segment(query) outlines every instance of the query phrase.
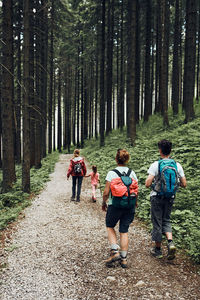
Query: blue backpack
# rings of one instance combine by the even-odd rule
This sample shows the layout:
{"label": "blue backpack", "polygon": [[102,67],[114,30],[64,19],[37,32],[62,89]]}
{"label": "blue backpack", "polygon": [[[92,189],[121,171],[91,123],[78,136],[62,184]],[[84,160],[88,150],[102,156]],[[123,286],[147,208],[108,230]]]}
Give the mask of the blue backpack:
{"label": "blue backpack", "polygon": [[179,186],[179,181],[178,177],[177,166],[176,162],[172,159],[168,158],[170,159],[162,159],[158,161],[158,175],[159,185],[160,187],[158,191],[158,195],[163,196],[167,198],[170,198],[175,195],[177,190]]}

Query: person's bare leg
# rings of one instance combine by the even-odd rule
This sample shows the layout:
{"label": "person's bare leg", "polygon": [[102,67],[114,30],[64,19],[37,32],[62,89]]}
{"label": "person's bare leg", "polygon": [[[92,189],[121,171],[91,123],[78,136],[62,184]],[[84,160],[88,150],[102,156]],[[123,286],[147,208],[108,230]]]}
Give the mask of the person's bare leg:
{"label": "person's bare leg", "polygon": [[108,239],[110,243],[110,245],[115,244],[117,244],[117,238],[116,233],[114,228],[107,227]]}
{"label": "person's bare leg", "polygon": [[111,253],[110,257],[106,260],[106,265],[109,267],[111,267],[114,262],[120,260],[119,247],[117,244],[117,238],[116,233],[114,228],[107,227],[108,238],[111,248]]}
{"label": "person's bare leg", "polygon": [[120,243],[121,249],[120,253],[121,257],[121,265],[123,268],[127,268],[127,259],[128,243],[128,232],[126,233],[120,233]]}
{"label": "person's bare leg", "polygon": [[120,241],[121,251],[128,251],[128,233],[120,233]]}

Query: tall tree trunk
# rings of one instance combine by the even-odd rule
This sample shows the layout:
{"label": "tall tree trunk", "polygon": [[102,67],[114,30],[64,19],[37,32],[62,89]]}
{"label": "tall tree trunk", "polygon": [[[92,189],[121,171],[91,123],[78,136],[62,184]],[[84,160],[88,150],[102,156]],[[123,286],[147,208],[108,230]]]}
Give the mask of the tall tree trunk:
{"label": "tall tree trunk", "polygon": [[14,90],[12,73],[13,71],[13,15],[12,17],[13,5],[12,0],[7,0],[3,2],[3,16],[2,25],[3,39],[2,60],[3,64],[2,77],[2,92],[1,107],[2,129],[2,134],[3,166],[3,183],[2,187],[3,191],[7,191],[12,187],[12,183],[16,180],[15,172],[14,151],[14,143],[13,120],[13,90]]}
{"label": "tall tree trunk", "polygon": [[104,71],[105,53],[105,0],[102,0],[102,23],[101,42],[101,56],[100,75],[100,145],[101,147],[104,146],[104,139],[105,121],[105,105],[104,86]]}
{"label": "tall tree trunk", "polygon": [[[99,52],[100,51],[96,50],[96,74],[94,75],[96,75],[95,79],[96,77],[95,84],[95,137],[97,140],[98,136],[98,124],[97,126],[98,122],[97,123],[98,119],[98,96],[99,92],[98,94],[99,84]],[[97,48],[98,50],[98,47]]]}
{"label": "tall tree trunk", "polygon": [[34,166],[35,164],[35,101],[34,96],[35,98],[34,91],[34,15],[33,17],[34,11],[34,2],[33,0],[29,0],[30,10],[29,23],[29,52],[30,50],[29,59],[29,99],[30,111],[29,109],[30,117],[30,167]]}
{"label": "tall tree trunk", "polygon": [[88,67],[87,69],[85,62],[84,64],[84,72],[83,70],[84,76],[83,74],[84,80],[83,78],[84,82],[84,139],[87,139],[88,137],[88,117],[89,107],[88,90],[88,79],[87,81],[88,73]]}
{"label": "tall tree trunk", "polygon": [[29,109],[30,97],[29,99],[30,91],[30,44],[29,46],[30,40],[30,27],[29,29],[30,24],[29,19],[30,21],[30,13],[31,15],[30,9],[31,9],[29,1],[25,1],[24,4],[24,43],[23,47],[24,51],[24,58],[23,73],[24,81],[23,104],[23,152],[22,175],[22,188],[24,192],[30,192],[30,113]]}
{"label": "tall tree trunk", "polygon": [[196,27],[197,7],[196,0],[186,0],[186,27],[185,50],[184,73],[183,101],[183,107],[185,111],[185,121],[188,122],[192,119],[194,118],[194,112],[193,101],[194,95],[195,73],[195,67],[196,45]]}
{"label": "tall tree trunk", "polygon": [[19,165],[21,162],[21,112],[22,96],[22,92],[21,88],[22,84],[22,75],[21,77],[22,69],[21,65],[22,63],[21,50],[22,42],[21,44],[22,28],[22,20],[23,6],[21,2],[22,1],[19,1],[18,6],[18,18],[17,37],[17,91],[16,112],[16,121],[17,125],[16,134],[16,161]]}
{"label": "tall tree trunk", "polygon": [[80,110],[79,112],[80,108],[80,60],[79,58],[80,50],[78,46],[77,61],[77,66],[78,70],[77,77],[77,146],[79,149],[80,145],[80,119],[79,121],[80,117]]}
{"label": "tall tree trunk", "polygon": [[120,104],[120,128],[122,129],[124,125],[124,87],[125,83],[124,74],[124,0],[122,0],[121,3],[121,21],[120,44],[121,53],[120,62],[120,88],[119,92]]}
{"label": "tall tree trunk", "polygon": [[150,54],[151,34],[151,0],[146,0],[146,40],[145,59],[145,96],[144,117],[144,121],[148,122],[149,117],[152,113],[152,103],[151,98],[150,79]]}
{"label": "tall tree trunk", "polygon": [[43,117],[42,122],[43,120],[42,131],[42,157],[46,157],[46,152],[47,148],[46,143],[46,139],[47,119],[47,71],[48,51],[48,9],[47,5],[48,1],[46,0],[41,0],[42,6],[42,23],[43,21],[42,28],[43,32],[42,33],[42,39],[43,47],[41,55],[42,75],[43,73],[41,89],[42,87],[42,105]]}
{"label": "tall tree trunk", "polygon": [[54,61],[53,63],[54,57],[54,0],[52,0],[51,3],[51,20],[50,39],[50,56],[49,60],[50,68],[50,72],[49,89],[49,93],[48,112],[48,153],[51,153],[52,151],[52,112],[53,94],[53,83],[54,65],[53,67]]}
{"label": "tall tree trunk", "polygon": [[132,145],[134,145],[136,136],[136,128],[135,107],[135,68],[136,46],[136,9],[137,5],[136,4],[137,0],[128,0],[128,7],[127,5],[128,11],[128,47],[127,66],[128,64],[127,73],[127,126],[127,135],[130,139]]}
{"label": "tall tree trunk", "polygon": [[178,114],[179,94],[179,50],[179,6],[179,0],[176,0],[175,7],[175,13],[174,32],[174,37],[173,56],[173,62],[172,81],[172,101],[173,113],[174,115]]}
{"label": "tall tree trunk", "polygon": [[42,45],[41,32],[41,26],[42,14],[41,5],[39,0],[37,0],[36,3],[35,25],[36,29],[36,39],[35,37],[36,49],[35,56],[36,60],[35,65],[36,65],[35,72],[35,84],[36,88],[35,109],[35,168],[38,168],[37,169],[41,167],[41,160],[42,156],[41,151],[42,137],[41,133],[42,121],[43,114],[42,113],[41,97],[42,99],[41,88],[41,49]]}
{"label": "tall tree trunk", "polygon": [[162,43],[161,20],[161,0],[159,0],[157,1],[156,18],[156,65],[155,84],[155,113],[159,112],[161,111],[160,96],[159,98],[160,90],[160,80],[161,62]]}
{"label": "tall tree trunk", "polygon": [[106,92],[107,106],[107,120],[106,133],[108,134],[112,129],[112,71],[113,65],[112,67],[113,57],[113,15],[112,17],[113,10],[112,8],[113,4],[113,0],[112,0],[112,4],[110,0],[109,0],[107,6],[108,4],[107,15],[107,62],[107,69],[106,76],[107,74],[106,88],[107,94]]}
{"label": "tall tree trunk", "polygon": [[61,152],[62,142],[61,143],[62,132],[62,128],[61,123],[62,125],[61,116],[61,70],[59,67],[58,76],[58,113],[57,118],[58,122],[57,127],[57,147],[59,151],[60,152]]}
{"label": "tall tree trunk", "polygon": [[196,101],[199,102],[199,90],[200,86],[198,85],[200,85],[199,80],[199,73],[200,67],[199,69],[200,59],[200,3],[199,5],[198,20],[198,41],[197,56],[197,65],[196,80]]}
{"label": "tall tree trunk", "polygon": [[135,79],[135,116],[137,124],[139,121],[139,112],[140,94],[140,67],[141,69],[140,63],[141,59],[140,58],[140,20],[139,15],[140,17],[140,5],[139,0],[137,0],[136,3],[136,50],[135,69],[136,74]]}
{"label": "tall tree trunk", "polygon": [[169,5],[168,0],[162,0],[162,47],[161,58],[160,79],[160,95],[159,93],[160,98],[160,102],[162,106],[162,110],[163,120],[164,125],[169,126],[168,116],[167,105],[168,101],[167,97],[168,93],[167,91],[168,75],[168,64],[167,66],[168,60],[168,55],[167,57],[168,51],[168,35],[167,37],[168,30],[167,26],[169,26],[168,13]]}

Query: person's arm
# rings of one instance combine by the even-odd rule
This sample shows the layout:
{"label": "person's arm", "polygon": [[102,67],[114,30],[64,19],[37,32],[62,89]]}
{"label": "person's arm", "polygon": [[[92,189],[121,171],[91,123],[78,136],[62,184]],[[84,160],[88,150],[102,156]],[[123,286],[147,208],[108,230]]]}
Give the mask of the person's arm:
{"label": "person's arm", "polygon": [[67,178],[69,178],[72,172],[72,161],[71,159],[70,163],[67,174]]}
{"label": "person's arm", "polygon": [[184,188],[186,188],[187,184],[185,175],[184,177],[180,177],[180,186]]}
{"label": "person's arm", "polygon": [[145,182],[145,186],[148,188],[151,186],[155,176],[150,174],[150,176],[149,174]]}
{"label": "person's arm", "polygon": [[90,174],[86,175],[84,176],[86,177],[90,177],[92,175]]}
{"label": "person's arm", "polygon": [[107,210],[107,201],[109,197],[110,187],[110,182],[108,181],[106,181],[106,183],[103,195],[102,210],[105,211]]}
{"label": "person's arm", "polygon": [[83,176],[85,176],[87,172],[86,166],[84,161],[84,159],[82,163],[83,171]]}

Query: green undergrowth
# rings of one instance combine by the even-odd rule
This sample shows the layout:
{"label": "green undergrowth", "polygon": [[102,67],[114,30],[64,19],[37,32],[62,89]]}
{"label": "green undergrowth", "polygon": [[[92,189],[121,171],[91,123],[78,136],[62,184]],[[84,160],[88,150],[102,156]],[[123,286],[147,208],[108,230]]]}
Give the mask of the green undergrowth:
{"label": "green undergrowth", "polygon": [[92,139],[86,143],[83,153],[91,164],[96,164],[100,174],[102,189],[104,185],[107,172],[116,166],[115,161],[116,150],[119,148],[126,148],[129,152],[131,156],[129,166],[135,171],[138,178],[140,191],[139,196],[139,207],[137,211],[137,216],[147,224],[151,230],[150,211],[150,190],[145,188],[145,180],[147,176],[147,170],[152,162],[159,159],[159,154],[157,146],[157,142],[163,138],[171,140],[173,144],[173,148],[171,157],[182,164],[187,180],[187,189],[181,189],[177,194],[171,217],[172,221],[174,237],[177,246],[184,249],[198,263],[200,263],[200,179],[200,149],[199,145],[200,137],[200,119],[199,107],[196,108],[196,118],[188,124],[184,124],[184,116],[181,114],[175,118],[169,113],[169,120],[170,124],[169,128],[163,127],[162,118],[157,115],[152,116],[148,123],[139,123],[137,131],[136,147],[132,147],[126,137],[126,131],[114,130],[105,140],[105,146],[99,149],[99,140]]}
{"label": "green undergrowth", "polygon": [[[11,191],[4,193],[0,194],[0,230],[4,229],[8,224],[16,219],[24,208],[31,204],[32,198],[40,192],[44,185],[49,179],[49,175],[53,172],[55,164],[58,160],[59,154],[58,152],[54,152],[49,155],[42,160],[42,167],[39,169],[32,168],[30,173],[31,189],[31,194],[28,194],[21,191],[21,175],[22,171],[21,169],[21,165],[16,165],[16,175],[17,179]],[[0,173],[0,181],[2,181],[2,170]]]}

